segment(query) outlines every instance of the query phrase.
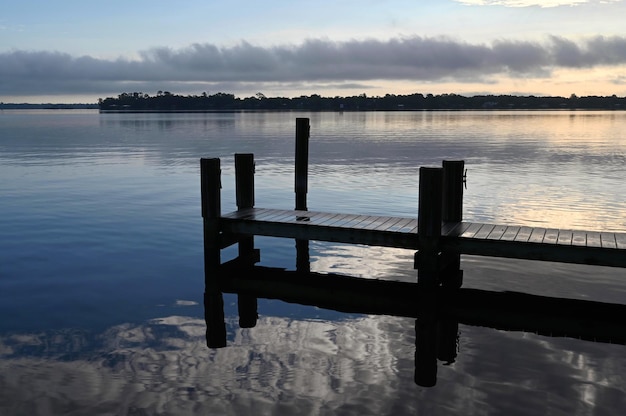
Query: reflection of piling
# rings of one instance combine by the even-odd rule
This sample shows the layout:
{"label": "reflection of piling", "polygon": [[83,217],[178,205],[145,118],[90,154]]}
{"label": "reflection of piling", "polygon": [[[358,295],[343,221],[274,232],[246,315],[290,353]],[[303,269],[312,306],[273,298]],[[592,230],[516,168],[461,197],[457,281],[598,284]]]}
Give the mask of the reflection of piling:
{"label": "reflection of piling", "polygon": [[[416,337],[415,344],[415,367],[414,380],[417,385],[424,387],[431,387],[435,385],[437,380],[437,361],[439,360],[447,364],[451,364],[456,360],[458,344],[458,322],[452,319],[441,319],[432,312],[426,312],[415,321],[415,333]],[[430,300],[424,301],[432,306],[434,301]]]}
{"label": "reflection of piling", "polygon": [[207,346],[211,348],[217,348],[226,346],[226,331],[224,317],[223,299],[219,284],[220,252],[219,229],[219,221],[221,213],[221,172],[219,159],[201,159],[201,195],[204,241],[205,287],[204,301],[205,311],[205,319],[207,326],[206,336]]}
{"label": "reflection of piling", "polygon": [[[254,171],[255,167],[253,154],[235,154],[236,197],[237,210],[241,210],[254,207]],[[258,316],[257,309],[257,298],[246,294],[238,294],[238,302],[239,324],[241,328],[250,328],[256,325]],[[238,258],[240,267],[244,270],[249,267],[253,266],[256,261],[254,246],[254,235],[240,235],[238,238]]]}
{"label": "reflection of piling", "polygon": [[206,332],[206,340],[208,348],[219,348],[227,346],[226,337],[226,327],[225,322],[223,297],[222,293],[206,293],[205,291],[204,298],[205,322],[207,327]]}
{"label": "reflection of piling", "polygon": [[415,325],[415,332],[416,336],[415,345],[415,367],[414,380],[417,385],[424,387],[431,387],[435,385],[437,380],[437,323],[433,316],[421,318],[416,320]]}
{"label": "reflection of piling", "polygon": [[458,330],[459,322],[453,319],[446,319],[440,317],[437,322],[437,358],[444,363],[449,364],[455,362],[457,356],[458,344],[458,336],[459,332]]}
{"label": "reflection of piling", "polygon": [[[296,118],[296,136],[295,159],[295,210],[307,211],[308,176],[308,154],[310,130],[309,118]],[[303,272],[310,272],[309,240],[295,239],[296,249],[296,270]],[[300,219],[307,220],[304,216]]]}

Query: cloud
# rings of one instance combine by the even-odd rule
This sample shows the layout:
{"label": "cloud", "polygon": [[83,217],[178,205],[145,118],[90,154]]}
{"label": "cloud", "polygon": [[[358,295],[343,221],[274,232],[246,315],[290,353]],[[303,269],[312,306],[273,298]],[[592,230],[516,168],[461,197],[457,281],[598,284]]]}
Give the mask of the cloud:
{"label": "cloud", "polygon": [[246,84],[265,84],[354,85],[360,87],[375,80],[392,81],[404,80],[426,82],[490,82],[491,77],[505,75],[511,77],[548,77],[555,68],[575,69],[626,64],[626,37],[592,37],[578,42],[554,35],[541,42],[500,40],[487,44],[475,44],[444,37],[426,37],[414,36],[384,40],[367,39],[338,42],[322,39],[310,39],[298,45],[258,46],[245,42],[229,47],[198,43],[179,49],[160,47],[141,52],[137,60],[123,59],[108,60],[85,56],[76,57],[60,52],[14,50],[0,54],[0,95],[22,95],[107,93],[129,91],[155,91],[166,88],[176,91],[203,91],[209,86],[214,92],[216,87],[233,87]]}
{"label": "cloud", "polygon": [[602,4],[618,2],[623,0],[540,0],[465,0],[455,0],[459,3],[472,6],[493,6],[516,7],[530,7],[534,6],[536,7],[547,8],[563,6],[576,6],[586,4]]}

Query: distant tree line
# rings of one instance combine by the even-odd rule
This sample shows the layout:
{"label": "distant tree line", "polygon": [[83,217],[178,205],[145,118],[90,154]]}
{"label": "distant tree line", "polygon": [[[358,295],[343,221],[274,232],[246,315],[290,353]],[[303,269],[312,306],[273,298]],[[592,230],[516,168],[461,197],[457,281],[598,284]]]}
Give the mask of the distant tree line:
{"label": "distant tree line", "polygon": [[0,103],[0,109],[8,109],[6,110],[15,109],[58,109],[56,110],[65,109],[97,109],[99,108],[98,104],[86,104],[82,103],[68,104],[48,103],[44,104],[26,103]]}
{"label": "distant tree line", "polygon": [[276,97],[267,97],[261,93],[245,98],[237,98],[233,94],[220,92],[215,94],[187,95],[179,95],[164,91],[159,91],[154,97],[141,92],[123,93],[116,98],[99,99],[98,104],[100,111],[109,112],[157,112],[182,111],[277,110],[346,111],[407,110],[459,110],[482,109],[626,109],[626,97],[608,96],[587,96],[579,97],[573,94],[569,97],[545,96],[487,95],[465,96],[456,94],[426,95],[419,93],[404,95],[387,94],[383,96],[369,97],[365,94],[346,97],[323,97],[317,94],[292,98]]}

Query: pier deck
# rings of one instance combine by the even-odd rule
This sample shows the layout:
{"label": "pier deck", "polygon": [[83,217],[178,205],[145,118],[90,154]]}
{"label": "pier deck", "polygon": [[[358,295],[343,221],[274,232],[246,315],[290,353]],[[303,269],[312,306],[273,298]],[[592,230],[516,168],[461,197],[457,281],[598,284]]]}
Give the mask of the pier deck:
{"label": "pier deck", "polygon": [[[453,250],[461,254],[465,254],[618,267],[626,267],[626,233],[600,232],[479,223],[478,222],[445,222],[441,229],[440,246],[442,250]],[[420,246],[417,218],[361,215],[292,210],[257,208],[246,208],[223,215],[220,220],[222,233],[231,233],[336,242],[401,248],[419,250]]]}

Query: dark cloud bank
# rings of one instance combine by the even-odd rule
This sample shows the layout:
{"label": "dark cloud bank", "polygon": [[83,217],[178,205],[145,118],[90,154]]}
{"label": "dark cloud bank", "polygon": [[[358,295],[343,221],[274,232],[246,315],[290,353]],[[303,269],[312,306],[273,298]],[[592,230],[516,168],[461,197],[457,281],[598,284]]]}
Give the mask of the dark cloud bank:
{"label": "dark cloud bank", "polygon": [[104,60],[87,56],[75,57],[65,53],[41,51],[13,51],[0,53],[0,95],[78,94],[101,93],[144,90],[152,92],[164,88],[199,92],[209,88],[235,86],[239,84],[289,83],[295,85],[300,83],[341,84],[371,80],[458,81],[487,81],[490,75],[507,74],[520,77],[535,76],[548,76],[553,68],[583,68],[604,65],[626,64],[626,37],[593,37],[579,43],[560,37],[552,36],[544,43],[501,40],[488,44],[472,44],[446,38],[409,37],[386,40],[357,40],[342,42],[334,42],[327,40],[309,40],[297,46],[260,47],[244,42],[232,47],[220,47],[210,44],[195,44],[183,49],[155,48],[141,53],[139,60]]}

